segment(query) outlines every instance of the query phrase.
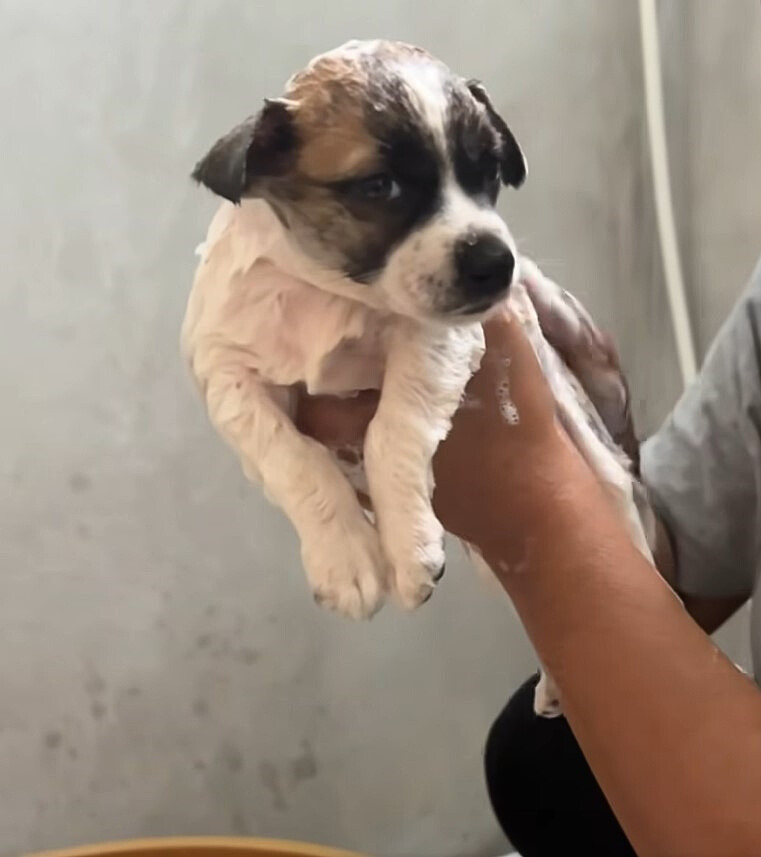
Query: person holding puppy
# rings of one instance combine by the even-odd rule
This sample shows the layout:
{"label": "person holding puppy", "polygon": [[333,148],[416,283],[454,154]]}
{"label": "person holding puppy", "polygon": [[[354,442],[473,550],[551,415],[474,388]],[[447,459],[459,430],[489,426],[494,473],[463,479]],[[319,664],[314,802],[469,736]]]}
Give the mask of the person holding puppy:
{"label": "person holding puppy", "polygon": [[[661,429],[641,447],[641,471],[660,521],[656,572],[636,549],[602,489],[556,421],[552,396],[518,322],[499,312],[486,323],[487,352],[468,389],[469,396],[495,407],[462,408],[435,457],[435,512],[449,532],[476,545],[511,598],[542,661],[561,689],[564,719],[538,719],[532,711],[534,677],[517,690],[493,726],[486,744],[486,778],[492,805],[506,834],[524,857],[574,852],[615,857],[632,854],[683,857],[743,857],[761,854],[761,693],[757,685],[722,655],[708,636],[752,596],[756,589],[761,510],[761,261],[747,288],[710,349],[698,380],[687,390]],[[357,446],[375,409],[374,393],[348,401],[303,396],[298,411],[299,428],[332,447]],[[584,382],[618,368],[612,349],[596,348],[564,316],[544,307],[545,333],[571,366],[585,362]],[[623,446],[636,458],[627,401],[606,418]],[[520,421],[509,425],[498,412],[498,390],[507,370]],[[761,612],[752,621],[756,681],[761,677]],[[597,391],[585,383],[595,404]]]}

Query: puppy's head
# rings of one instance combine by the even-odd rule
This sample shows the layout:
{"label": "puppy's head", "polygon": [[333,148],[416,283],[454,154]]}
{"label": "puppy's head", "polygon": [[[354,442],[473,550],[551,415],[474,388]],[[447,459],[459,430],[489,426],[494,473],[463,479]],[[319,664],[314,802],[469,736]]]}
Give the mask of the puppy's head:
{"label": "puppy's head", "polygon": [[459,78],[426,52],[398,42],[352,42],[317,58],[288,82],[284,98],[267,100],[261,110],[219,140],[195,169],[193,177],[222,197],[236,203],[249,196],[267,199],[298,249],[327,271],[348,281],[355,299],[418,318],[460,319],[486,311],[507,293],[516,267],[514,240],[494,208],[501,184],[519,187],[526,177],[526,163],[517,142],[480,83]]}

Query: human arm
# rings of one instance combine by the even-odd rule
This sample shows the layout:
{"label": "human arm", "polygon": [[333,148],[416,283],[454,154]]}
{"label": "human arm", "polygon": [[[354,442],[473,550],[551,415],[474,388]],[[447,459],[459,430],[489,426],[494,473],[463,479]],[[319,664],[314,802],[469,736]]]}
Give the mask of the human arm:
{"label": "human arm", "polygon": [[555,427],[542,384],[520,338],[508,327],[490,331],[489,352],[468,396],[487,403],[493,401],[504,356],[511,356],[511,393],[521,416],[520,426],[509,426],[471,409],[464,411],[437,465],[443,515],[471,528],[462,534],[477,543],[515,605],[543,662],[562,690],[563,709],[603,789],[637,851],[644,855],[752,855],[761,851],[761,821],[756,807],[761,788],[761,694],[693,623],[663,581],[633,547],[594,477]]}
{"label": "human arm", "polygon": [[[694,624],[665,585],[632,546],[595,481],[571,449],[546,450],[531,466],[533,474],[521,491],[522,503],[512,505],[514,531],[481,547],[485,557],[511,597],[542,660],[561,689],[564,712],[600,784],[635,848],[642,855],[757,855],[761,841],[757,802],[761,787],[761,696],[755,686],[732,666]],[[530,542],[514,538],[518,531],[529,534]]]}
{"label": "human arm", "polygon": [[642,446],[642,470],[656,509],[669,532],[675,558],[674,575],[676,586],[696,620],[710,632],[750,598],[758,563],[761,520],[761,346],[761,262],[709,350],[697,382],[687,390],[660,430]]}
{"label": "human arm", "polygon": [[725,596],[707,596],[692,594],[680,589],[672,536],[663,520],[656,514],[655,518],[656,528],[656,543],[654,553],[654,562],[660,574],[678,594],[682,601],[686,610],[691,617],[705,633],[712,634],[724,625],[750,599],[747,593]]}
{"label": "human arm", "polygon": [[[543,277],[529,276],[525,281],[545,335],[581,381],[612,435],[632,459],[638,470],[640,461],[640,449],[629,404],[629,393],[614,343],[598,329],[584,308],[574,297]],[[719,569],[708,569],[703,576],[707,580],[702,591],[688,591],[680,584],[675,553],[675,538],[661,515],[665,505],[680,506],[680,499],[664,498],[656,515],[656,541],[654,559],[659,572],[678,593],[688,612],[703,630],[712,634],[749,599],[747,586],[739,593],[720,593],[711,584],[711,575],[719,575]],[[356,399],[342,400],[325,397],[302,397],[299,416],[303,430],[338,448],[340,452],[354,458],[377,406],[377,393],[364,391]],[[667,426],[661,436],[651,440],[644,448],[648,480],[667,494],[671,468],[671,447],[680,446]],[[682,442],[682,456],[699,456],[701,452]],[[685,514],[678,523],[684,527],[690,527],[690,515]],[[700,497],[700,485],[691,492],[694,498]]]}
{"label": "human arm", "polygon": [[[564,710],[609,800],[639,853],[659,855],[756,855],[761,845],[761,822],[756,807],[761,788],[761,693],[725,659],[692,621],[661,579],[634,549],[599,486],[557,428],[552,417],[553,406],[528,347],[511,321],[501,317],[488,326],[488,352],[467,396],[484,407],[462,409],[435,460],[437,487],[433,502],[447,529],[478,546],[513,600],[541,658],[561,688]],[[339,441],[347,442],[372,412],[372,396],[332,414]],[[521,415],[517,426],[503,422],[496,404],[506,356],[510,357],[511,394]],[[319,407],[312,415],[312,430],[325,437],[327,426],[319,426]]]}
{"label": "human arm", "polygon": [[[761,781],[761,694],[722,655],[689,618],[661,579],[634,549],[596,481],[560,434],[548,431],[547,414],[534,412],[535,392],[513,382],[513,395],[527,429],[533,415],[538,417],[536,444],[526,437],[510,443],[510,434],[491,435],[481,426],[482,446],[491,451],[480,465],[486,473],[511,474],[498,482],[505,491],[480,507],[482,552],[510,595],[542,659],[562,690],[564,711],[604,791],[636,849],[643,855],[751,855],[759,852],[761,825],[756,808]],[[457,477],[466,498],[474,502],[464,464]]]}

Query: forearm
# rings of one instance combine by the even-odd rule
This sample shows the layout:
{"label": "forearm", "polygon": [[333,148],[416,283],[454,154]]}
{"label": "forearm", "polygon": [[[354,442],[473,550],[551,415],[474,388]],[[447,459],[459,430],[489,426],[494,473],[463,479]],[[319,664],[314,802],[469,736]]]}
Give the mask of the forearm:
{"label": "forearm", "polygon": [[[509,537],[483,546],[484,555],[510,595],[546,667],[561,688],[564,711],[607,796],[636,848],[643,856],[749,855],[761,852],[761,817],[757,810],[761,787],[761,695],[752,683],[736,670],[692,621],[662,579],[632,546],[600,487],[572,450],[564,450],[552,460],[552,473],[537,473],[536,484],[527,486]],[[545,534],[538,536],[516,539],[517,532]]]}
{"label": "forearm", "polygon": [[686,610],[695,622],[708,634],[712,634],[726,622],[748,599],[745,595],[725,597],[708,597],[698,596],[683,592],[679,588],[676,562],[670,534],[662,520],[656,520],[656,545],[654,558],[658,571],[667,583],[678,592]]}

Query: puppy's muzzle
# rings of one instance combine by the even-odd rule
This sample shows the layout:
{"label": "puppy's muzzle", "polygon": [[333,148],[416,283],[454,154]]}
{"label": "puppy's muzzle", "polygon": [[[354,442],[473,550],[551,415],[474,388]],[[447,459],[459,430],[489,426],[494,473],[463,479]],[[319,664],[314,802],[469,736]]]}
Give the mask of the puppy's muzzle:
{"label": "puppy's muzzle", "polygon": [[505,295],[511,283],[515,267],[515,258],[509,246],[499,237],[491,234],[468,235],[457,243],[454,250],[456,285],[464,309],[468,312],[479,312],[490,307]]}

